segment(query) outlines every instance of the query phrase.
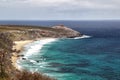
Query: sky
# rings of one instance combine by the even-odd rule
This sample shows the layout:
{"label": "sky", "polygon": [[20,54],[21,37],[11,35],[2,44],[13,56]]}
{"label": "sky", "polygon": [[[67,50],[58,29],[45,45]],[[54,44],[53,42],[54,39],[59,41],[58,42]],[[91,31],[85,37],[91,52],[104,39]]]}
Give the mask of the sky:
{"label": "sky", "polygon": [[120,0],[0,0],[0,20],[107,20],[119,20],[120,18]]}

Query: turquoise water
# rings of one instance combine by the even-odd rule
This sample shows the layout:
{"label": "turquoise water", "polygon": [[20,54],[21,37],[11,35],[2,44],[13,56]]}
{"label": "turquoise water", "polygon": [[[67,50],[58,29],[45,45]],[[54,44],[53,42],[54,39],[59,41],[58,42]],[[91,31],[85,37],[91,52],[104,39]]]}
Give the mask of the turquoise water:
{"label": "turquoise water", "polygon": [[[120,39],[118,38],[98,38],[90,37],[92,38],[80,39],[62,39],[56,40],[50,43],[44,45],[41,50],[38,51],[30,56],[27,56],[27,60],[21,60],[22,63],[21,66],[31,71],[35,71],[42,72],[48,75],[56,78],[59,80],[120,80]],[[31,49],[28,46],[33,45],[31,46],[39,45],[37,44],[41,42],[34,43],[36,42],[32,43],[27,46],[26,46],[26,50]]]}

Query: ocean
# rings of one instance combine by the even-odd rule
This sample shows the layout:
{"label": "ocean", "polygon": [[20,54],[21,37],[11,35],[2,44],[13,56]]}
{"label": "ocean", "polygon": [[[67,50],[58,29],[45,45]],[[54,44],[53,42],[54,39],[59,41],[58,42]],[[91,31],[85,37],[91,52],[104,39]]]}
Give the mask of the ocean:
{"label": "ocean", "polygon": [[46,75],[53,77],[59,80],[120,80],[120,21],[114,21],[110,20],[112,21],[0,21],[0,24],[14,24],[19,25],[17,24],[26,25],[35,25],[40,26],[38,25],[47,26],[52,26],[56,25],[63,24],[84,34],[91,37],[84,38],[80,38],[74,39],[75,38],[67,39],[51,39],[53,38],[33,42],[29,44],[24,47],[25,49],[22,53],[26,55],[24,57],[27,59],[25,60],[20,59],[18,62],[18,66],[19,65],[23,68],[33,72],[38,71],[36,72],[41,72]]}

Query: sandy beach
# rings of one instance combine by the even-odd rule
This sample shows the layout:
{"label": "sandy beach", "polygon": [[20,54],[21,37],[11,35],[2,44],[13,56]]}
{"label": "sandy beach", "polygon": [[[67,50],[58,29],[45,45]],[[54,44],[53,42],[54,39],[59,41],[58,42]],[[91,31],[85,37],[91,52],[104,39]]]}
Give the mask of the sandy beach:
{"label": "sandy beach", "polygon": [[[22,51],[24,46],[29,43],[33,42],[35,40],[26,40],[22,41],[14,41],[15,45],[13,47],[13,51],[14,49]],[[11,59],[12,63],[13,66],[17,69],[19,69],[17,65],[17,60],[19,57],[18,58],[19,53],[15,52],[13,52],[12,55]]]}
{"label": "sandy beach", "polygon": [[[18,41],[14,41],[15,45],[13,46],[13,50],[17,49],[15,50],[17,51],[21,51],[19,52],[13,52],[12,55],[12,59],[11,57],[12,64],[16,69],[21,70],[20,67],[19,65],[18,67],[17,60],[21,57],[19,56],[21,52],[22,51],[23,51],[25,45],[37,40],[41,40],[41,43],[43,44],[39,45],[39,48],[38,47],[35,49],[40,49],[40,47],[41,49],[43,45],[48,43],[51,42],[55,41],[57,39],[55,38],[43,38],[41,39],[30,40]],[[33,49],[33,51],[34,51],[34,50]]]}

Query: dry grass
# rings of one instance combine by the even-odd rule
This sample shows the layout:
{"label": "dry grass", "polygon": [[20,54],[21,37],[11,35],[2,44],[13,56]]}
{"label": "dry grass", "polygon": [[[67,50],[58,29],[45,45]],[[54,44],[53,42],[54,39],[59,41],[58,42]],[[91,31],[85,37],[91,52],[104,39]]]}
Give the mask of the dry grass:
{"label": "dry grass", "polygon": [[54,79],[53,79],[45,75],[38,73],[37,72],[33,73],[27,71],[23,71],[23,72],[16,74],[16,79],[12,79],[15,80],[56,80]]}
{"label": "dry grass", "polygon": [[24,30],[22,31],[29,29],[38,29],[47,30],[51,30],[51,31],[55,30],[55,29],[48,27],[39,26],[35,26],[23,25],[0,25],[0,32],[9,31],[13,30],[17,30],[21,31]]}
{"label": "dry grass", "polygon": [[13,75],[15,76],[0,76],[0,80],[57,80],[52,78],[51,78],[47,76],[36,72],[32,73],[27,71],[22,71],[24,72],[18,72],[15,74]]}

